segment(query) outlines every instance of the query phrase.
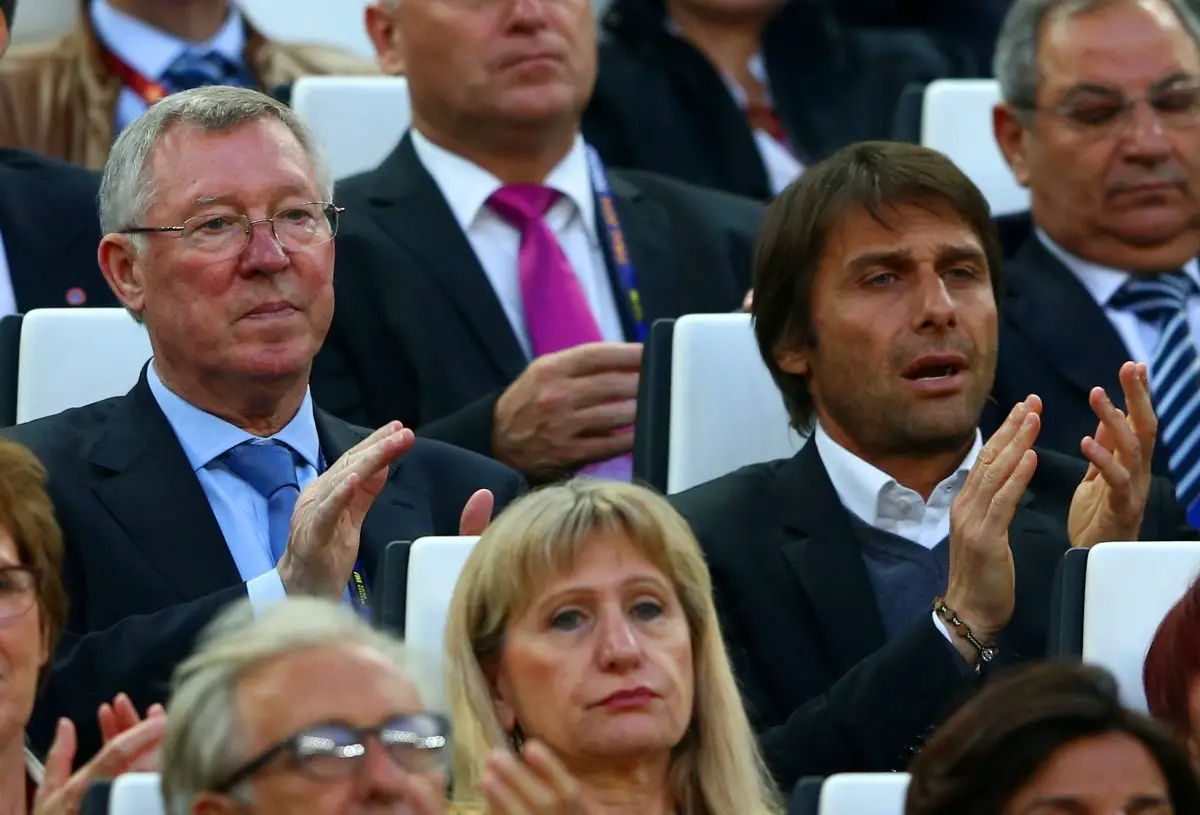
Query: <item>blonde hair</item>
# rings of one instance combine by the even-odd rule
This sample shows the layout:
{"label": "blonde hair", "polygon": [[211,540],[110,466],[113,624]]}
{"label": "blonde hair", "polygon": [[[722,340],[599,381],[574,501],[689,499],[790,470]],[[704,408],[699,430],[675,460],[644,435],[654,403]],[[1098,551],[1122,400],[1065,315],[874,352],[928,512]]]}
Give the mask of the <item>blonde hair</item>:
{"label": "blonde hair", "polygon": [[688,731],[673,751],[669,781],[675,803],[681,815],[770,815],[781,812],[778,794],[766,770],[742,704],[720,632],[712,596],[711,578],[695,537],[682,517],[660,496],[642,487],[615,482],[578,479],[531,493],[510,506],[485,532],[464,566],[452,598],[446,629],[446,686],[454,732],[454,775],[457,797],[473,797],[485,761],[492,749],[510,744],[495,710],[483,665],[500,658],[507,622],[525,607],[550,577],[570,571],[590,538],[598,533],[623,535],[669,579],[679,597],[691,635],[695,682],[694,707]]}

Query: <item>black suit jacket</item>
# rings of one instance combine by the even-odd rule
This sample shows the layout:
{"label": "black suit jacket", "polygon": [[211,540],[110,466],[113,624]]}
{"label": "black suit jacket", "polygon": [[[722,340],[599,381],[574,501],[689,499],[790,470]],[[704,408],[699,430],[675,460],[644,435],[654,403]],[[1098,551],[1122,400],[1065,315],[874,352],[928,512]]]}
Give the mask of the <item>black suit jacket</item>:
{"label": "black suit jacket", "polygon": [[[697,48],[667,30],[663,0],[616,0],[605,14],[596,85],[583,120],[583,132],[609,165],[663,173],[691,183],[761,199],[773,197],[766,170],[745,113],[730,93],[725,78]],[[851,31],[840,26],[830,13],[807,2],[788,2],[766,26],[762,36],[762,54],[776,112],[799,159],[810,165],[851,142],[891,137],[897,106],[905,86],[955,74],[956,69],[931,36],[919,31]]]}
{"label": "black suit jacket", "polygon": [[100,273],[96,255],[101,235],[96,202],[101,174],[17,150],[0,148],[0,231],[18,310],[24,312],[37,308],[66,307],[70,305],[115,306],[120,305]]}
{"label": "black suit jacket", "polygon": [[[340,183],[337,200],[347,208],[337,240],[336,310],[329,336],[315,363],[312,383],[314,398],[328,410],[350,421],[375,427],[397,418],[424,435],[491,456],[494,404],[501,393],[529,364],[483,269],[432,176],[422,166],[408,136],[379,168]],[[647,321],[689,313],[736,311],[749,287],[753,244],[764,209],[761,204],[646,174],[610,172],[610,187],[637,277]],[[618,297],[627,338],[633,336],[628,304]]]}
{"label": "black suit jacket", "polygon": [[[98,748],[96,706],[124,690],[140,709],[166,698],[170,676],[176,664],[190,653],[196,636],[221,608],[247,593],[212,510],[178,440],[143,376],[131,393],[6,430],[3,435],[29,446],[49,471],[49,489],[64,536],[66,552],[64,578],[70,602],[69,616],[49,682],[41,694],[28,730],[35,746],[44,751],[52,739],[57,716],[73,718],[80,734],[80,756],[86,757]],[[433,441],[421,440],[393,467],[389,480],[364,521],[360,545],[361,563],[371,586],[386,543],[433,534],[457,534],[460,512],[472,492],[483,487],[492,490],[500,508],[523,490],[522,477],[495,462]],[[369,434],[318,410],[316,420],[322,452],[331,463]]]}
{"label": "black suit jacket", "polygon": [[[986,437],[1002,424],[1012,406],[1034,392],[1044,400],[1038,445],[1080,458],[1080,439],[1095,433],[1099,420],[1087,402],[1090,389],[1100,385],[1120,409],[1126,407],[1118,373],[1122,364],[1132,357],[1105,313],[1075,275],[1038,240],[1027,214],[1000,218],[998,225],[1010,251],[1004,267],[1005,291],[999,330],[999,353],[992,402],[986,407],[981,424]],[[1152,469],[1156,475],[1170,477],[1166,448],[1160,442],[1155,448]]]}
{"label": "black suit jacket", "polygon": [[[750,466],[670,498],[698,536],[711,567],[718,610],[732,661],[768,763],[781,789],[790,789],[803,775],[903,770],[930,731],[976,685],[976,676],[926,614],[888,642],[855,530],[829,478],[815,444],[809,442],[794,458]],[[999,641],[1000,659],[1008,663],[1045,656],[1051,586],[1058,563],[1069,545],[1065,522],[1070,500],[1085,470],[1082,462],[1042,451],[1035,477],[1019,506],[1009,533],[1017,577],[1016,613]],[[1145,540],[1193,537],[1166,481],[1154,480],[1142,530]]]}

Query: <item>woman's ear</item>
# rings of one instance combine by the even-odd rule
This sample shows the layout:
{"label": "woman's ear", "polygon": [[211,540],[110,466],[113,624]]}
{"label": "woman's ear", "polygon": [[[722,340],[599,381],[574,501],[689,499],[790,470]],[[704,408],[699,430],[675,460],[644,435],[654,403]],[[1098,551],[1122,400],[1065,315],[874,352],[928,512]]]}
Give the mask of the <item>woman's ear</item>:
{"label": "woman's ear", "polygon": [[488,684],[493,706],[502,729],[507,733],[512,731],[517,723],[516,711],[512,703],[512,693],[511,684],[507,682],[500,665],[496,662],[489,662],[482,666],[484,675]]}

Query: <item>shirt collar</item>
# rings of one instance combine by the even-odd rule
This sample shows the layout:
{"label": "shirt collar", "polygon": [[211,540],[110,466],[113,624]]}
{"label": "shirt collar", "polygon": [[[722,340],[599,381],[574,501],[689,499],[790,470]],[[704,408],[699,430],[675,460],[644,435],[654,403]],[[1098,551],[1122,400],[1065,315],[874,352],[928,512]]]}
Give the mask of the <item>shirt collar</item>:
{"label": "shirt collar", "polygon": [[190,43],[158,29],[111,6],[107,0],[91,0],[90,9],[91,20],[97,35],[113,53],[129,66],[148,79],[160,80],[167,69],[174,61],[186,52],[206,53],[215,51],[236,64],[242,65],[245,45],[245,29],[242,14],[232,3],[226,21],[214,36],[205,43]]}
{"label": "shirt collar", "polygon": [[[147,370],[147,379],[151,392],[175,433],[193,469],[199,471],[230,449],[246,441],[264,441],[254,435],[194,406],[167,388],[158,375],[153,360]],[[319,442],[311,396],[306,388],[305,397],[295,417],[281,430],[269,438],[286,444],[302,457],[310,466],[319,471]]]}
{"label": "shirt collar", "polygon": [[[1129,272],[1113,269],[1073,255],[1059,245],[1040,226],[1035,228],[1035,233],[1045,248],[1076,276],[1098,305],[1105,308],[1111,299],[1132,276]],[[1200,289],[1200,265],[1194,257],[1183,265],[1182,269]]]}
{"label": "shirt collar", "polygon": [[[899,486],[895,479],[849,451],[832,439],[818,422],[813,437],[826,471],[843,506],[862,520],[872,526],[878,526],[881,513],[881,504],[893,486]],[[957,481],[959,487],[974,464],[982,447],[981,433],[977,429],[972,447],[954,472],[940,483],[938,487]]]}
{"label": "shirt collar", "polygon": [[[435,144],[413,127],[409,133],[418,158],[440,189],[456,220],[465,233],[472,227],[490,196],[503,186],[501,181],[482,167]],[[543,183],[568,198],[574,205],[593,244],[598,242],[595,211],[595,200],[585,143],[582,137],[577,135],[571,150],[551,171]]]}

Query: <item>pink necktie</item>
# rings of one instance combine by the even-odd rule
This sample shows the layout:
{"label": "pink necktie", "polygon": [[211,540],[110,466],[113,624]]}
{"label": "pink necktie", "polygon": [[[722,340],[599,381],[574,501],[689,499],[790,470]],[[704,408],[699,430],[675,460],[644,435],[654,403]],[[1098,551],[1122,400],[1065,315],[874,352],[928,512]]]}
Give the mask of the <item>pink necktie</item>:
{"label": "pink necktie", "polygon": [[[604,341],[581,285],[555,235],[543,218],[545,213],[561,194],[541,185],[506,185],[493,193],[487,202],[492,210],[521,233],[518,267],[526,327],[530,340],[533,358],[585,344]],[[632,458],[628,455],[587,466],[581,472],[598,477],[629,481],[632,476]]]}

